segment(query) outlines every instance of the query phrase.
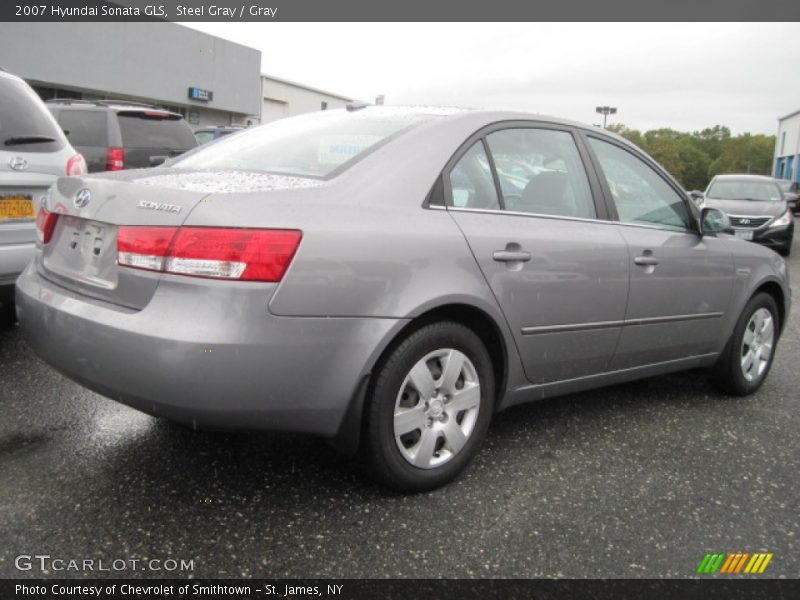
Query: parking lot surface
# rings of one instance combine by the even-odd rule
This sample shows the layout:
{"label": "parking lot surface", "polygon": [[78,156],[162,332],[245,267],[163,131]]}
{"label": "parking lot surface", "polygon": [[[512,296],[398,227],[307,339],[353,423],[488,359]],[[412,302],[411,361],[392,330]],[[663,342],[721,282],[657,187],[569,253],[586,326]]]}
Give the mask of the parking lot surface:
{"label": "parking lot surface", "polygon": [[[497,415],[482,452],[458,482],[430,494],[399,495],[381,489],[322,441],[286,434],[227,434],[194,432],[148,416],[83,389],[40,362],[26,346],[17,327],[0,331],[0,577],[192,576],[197,577],[652,577],[691,577],[706,552],[770,552],[775,555],[763,576],[800,577],[800,509],[800,396],[797,371],[800,352],[800,311],[796,291],[793,309],[770,376],[758,393],[748,398],[729,398],[714,391],[700,371],[671,375],[518,407]],[[142,561],[132,570],[88,571],[16,569],[16,556],[37,554],[65,560]],[[800,242],[788,262],[793,282],[800,281]],[[193,560],[192,571],[166,571],[167,560]]]}

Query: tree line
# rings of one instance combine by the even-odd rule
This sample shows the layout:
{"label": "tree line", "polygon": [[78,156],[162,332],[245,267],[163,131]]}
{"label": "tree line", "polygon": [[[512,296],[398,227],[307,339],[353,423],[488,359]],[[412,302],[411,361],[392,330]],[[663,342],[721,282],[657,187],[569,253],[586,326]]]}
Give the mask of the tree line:
{"label": "tree line", "polygon": [[713,175],[725,173],[746,173],[771,175],[776,136],[745,133],[733,137],[728,127],[719,125],[690,133],[664,128],[646,131],[643,135],[639,130],[629,128],[623,124],[617,123],[608,126],[608,130],[621,135],[644,150],[665,168],[688,190],[704,190]]}

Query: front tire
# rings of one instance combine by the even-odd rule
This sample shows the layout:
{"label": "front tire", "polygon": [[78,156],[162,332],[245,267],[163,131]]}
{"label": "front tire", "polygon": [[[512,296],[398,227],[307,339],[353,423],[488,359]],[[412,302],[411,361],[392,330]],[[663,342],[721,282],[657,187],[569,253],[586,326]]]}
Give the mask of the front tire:
{"label": "front tire", "polygon": [[494,393],[494,375],[489,355],[479,336],[459,322],[443,321],[423,326],[409,335],[394,347],[378,367],[369,392],[365,418],[364,452],[376,479],[392,489],[407,492],[431,490],[452,481],[467,465],[477,452],[486,434],[492,417]]}
{"label": "front tire", "polygon": [[713,381],[718,388],[725,393],[738,396],[744,396],[755,392],[763,383],[771,369],[780,330],[779,315],[775,301],[770,295],[762,292],[754,296],[745,307],[739,319],[732,335],[714,368]]}

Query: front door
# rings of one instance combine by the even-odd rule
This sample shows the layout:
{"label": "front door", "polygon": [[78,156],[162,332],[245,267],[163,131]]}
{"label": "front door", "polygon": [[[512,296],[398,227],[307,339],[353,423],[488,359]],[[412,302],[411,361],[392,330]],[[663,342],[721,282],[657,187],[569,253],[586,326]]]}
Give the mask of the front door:
{"label": "front door", "polygon": [[697,231],[685,195],[680,193],[646,161],[619,145],[590,136],[590,146],[596,155],[619,221],[618,229],[628,244],[630,272],[630,289],[624,326],[611,368],[615,370],[706,354],[713,351],[720,336],[720,328],[731,296],[734,269],[732,255],[722,240],[701,236]]}

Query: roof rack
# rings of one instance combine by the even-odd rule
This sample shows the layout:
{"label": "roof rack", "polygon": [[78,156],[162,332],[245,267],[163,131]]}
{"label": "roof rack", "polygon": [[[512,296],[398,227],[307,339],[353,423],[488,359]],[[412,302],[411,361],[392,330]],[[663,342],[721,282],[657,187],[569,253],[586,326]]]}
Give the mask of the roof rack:
{"label": "roof rack", "polygon": [[127,106],[150,109],[167,111],[156,106],[149,104],[125,100],[115,100],[111,99],[103,100],[92,100],[68,98],[53,98],[45,101],[47,103],[72,104],[103,106]]}

